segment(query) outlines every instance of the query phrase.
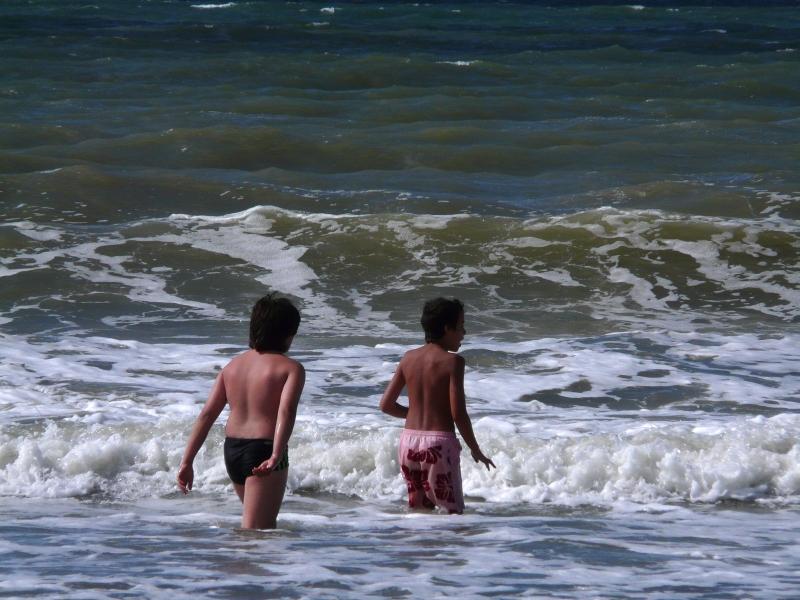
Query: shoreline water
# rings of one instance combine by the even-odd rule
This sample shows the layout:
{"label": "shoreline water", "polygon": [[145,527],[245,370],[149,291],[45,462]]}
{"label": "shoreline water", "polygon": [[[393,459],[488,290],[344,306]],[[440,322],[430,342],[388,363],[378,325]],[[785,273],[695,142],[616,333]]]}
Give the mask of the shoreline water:
{"label": "shoreline water", "polygon": [[[116,506],[56,503],[56,509],[47,510],[51,500],[24,518],[3,519],[2,531],[6,549],[27,557],[27,566],[4,578],[4,592],[17,596],[57,597],[65,592],[85,597],[185,597],[198,594],[249,596],[278,593],[283,597],[394,597],[422,593],[432,588],[456,590],[469,597],[500,594],[564,598],[621,595],[631,598],[760,596],[765,586],[770,588],[772,597],[790,597],[798,579],[786,571],[795,558],[792,545],[776,541],[778,531],[796,524],[797,509],[778,511],[720,507],[663,506],[658,510],[537,509],[496,513],[469,502],[472,514],[449,518],[406,513],[392,506],[302,498],[289,496],[277,531],[248,532],[235,529],[238,516],[230,501],[221,516],[218,501],[201,497]],[[88,539],[53,514],[68,515],[77,522],[90,519],[93,536]],[[175,573],[168,566],[189,560],[194,567]],[[176,508],[177,502],[191,502],[195,509],[187,515]],[[469,545],[481,546],[480,556],[469,552]]]}
{"label": "shoreline water", "polygon": [[[5,76],[0,94],[0,595],[91,598],[457,596],[461,597],[794,598],[797,587],[797,513],[800,506],[800,355],[800,185],[796,160],[800,135],[800,18],[792,2],[549,3],[198,2],[155,0],[146,3],[7,0],[0,5],[0,46]],[[238,530],[239,507],[221,462],[219,427],[198,459],[196,492],[180,498],[173,481],[185,438],[219,368],[245,345],[250,306],[269,288],[290,295],[304,315],[293,355],[306,365],[308,380],[291,449],[289,491],[278,532],[249,534]],[[488,475],[463,460],[467,514],[460,518],[408,514],[395,458],[398,429],[376,410],[379,396],[404,350],[422,341],[417,319],[424,298],[458,295],[467,305],[466,392],[477,431],[499,468]]]}

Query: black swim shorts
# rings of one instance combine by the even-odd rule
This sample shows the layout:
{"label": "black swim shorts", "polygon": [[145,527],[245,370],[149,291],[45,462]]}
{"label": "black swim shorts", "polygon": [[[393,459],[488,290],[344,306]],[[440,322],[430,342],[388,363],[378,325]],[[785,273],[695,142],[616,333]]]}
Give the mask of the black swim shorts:
{"label": "black swim shorts", "polygon": [[[224,458],[227,471],[230,478],[235,484],[243,485],[247,477],[251,476],[253,468],[257,467],[272,455],[273,445],[273,439],[246,439],[226,437],[224,444]],[[288,450],[284,450],[283,455],[274,470],[280,471],[289,467]]]}

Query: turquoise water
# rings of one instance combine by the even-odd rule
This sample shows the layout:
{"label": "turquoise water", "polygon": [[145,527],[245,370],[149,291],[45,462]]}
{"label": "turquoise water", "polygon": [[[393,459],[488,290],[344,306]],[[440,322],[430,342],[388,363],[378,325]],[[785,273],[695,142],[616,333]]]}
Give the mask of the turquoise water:
{"label": "turquoise water", "polygon": [[[0,7],[0,561],[0,593],[13,597],[399,597],[411,595],[680,598],[794,597],[797,584],[797,514],[800,495],[799,328],[800,316],[800,16],[795,2],[595,4],[527,2],[379,3],[111,1],[98,3],[6,0]],[[184,499],[172,483],[186,436],[218,369],[245,345],[249,307],[270,288],[293,297],[304,317],[292,355],[306,365],[308,380],[291,446],[289,493],[275,534],[237,531],[239,509],[221,462],[221,425],[198,457],[196,491]],[[440,294],[459,296],[466,304],[466,391],[478,438],[499,469],[489,474],[464,461],[467,515],[452,519],[408,513],[394,455],[400,424],[377,412],[377,401],[403,351],[422,341],[417,320],[423,299]]]}

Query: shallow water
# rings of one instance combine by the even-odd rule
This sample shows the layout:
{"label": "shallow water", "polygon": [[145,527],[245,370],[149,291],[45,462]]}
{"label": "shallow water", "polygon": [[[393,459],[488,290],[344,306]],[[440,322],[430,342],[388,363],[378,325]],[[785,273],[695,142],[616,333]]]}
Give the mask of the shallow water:
{"label": "shallow water", "polygon": [[[389,597],[419,595],[478,597],[791,598],[798,584],[797,515],[800,490],[800,336],[799,123],[800,22],[794,2],[680,3],[376,3],[111,1],[100,4],[9,0],[0,14],[0,381],[0,594],[15,597]],[[240,510],[221,461],[221,421],[196,460],[196,489],[188,498],[177,493],[173,479],[188,432],[218,370],[245,345],[250,305],[268,289],[278,289],[298,303],[304,319],[292,353],[309,373],[290,452],[289,490],[276,532],[239,531]],[[466,303],[466,392],[478,439],[499,468],[488,474],[464,457],[465,516],[409,514],[395,456],[400,423],[377,412],[377,401],[402,353],[420,343],[419,310],[424,298],[456,295]]]}
{"label": "shallow water", "polygon": [[796,530],[797,510],[736,504],[713,507],[683,506],[632,506],[614,509],[502,505],[454,518],[408,513],[396,505],[325,496],[289,496],[282,512],[281,528],[270,533],[236,530],[238,517],[236,504],[201,496],[190,500],[193,510],[187,513],[175,498],[128,504],[69,501],[45,501],[23,516],[15,506],[2,526],[4,554],[23,565],[4,577],[4,593],[15,596],[58,597],[68,594],[83,597],[186,597],[199,595],[219,597],[403,597],[436,592],[471,597],[545,597],[716,598],[761,597],[765,587],[776,597],[791,597],[798,583],[796,545],[782,538]]}

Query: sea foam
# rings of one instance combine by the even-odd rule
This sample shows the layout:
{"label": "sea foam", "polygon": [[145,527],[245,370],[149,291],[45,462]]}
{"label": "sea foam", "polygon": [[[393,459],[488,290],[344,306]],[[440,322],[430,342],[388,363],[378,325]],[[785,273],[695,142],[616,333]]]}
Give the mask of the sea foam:
{"label": "sea foam", "polygon": [[[465,493],[475,501],[514,503],[612,506],[616,503],[713,502],[726,499],[796,501],[800,490],[800,416],[780,415],[772,418],[754,417],[734,419],[725,426],[711,431],[685,424],[650,424],[620,432],[591,431],[578,435],[540,437],[498,417],[478,419],[474,428],[484,450],[496,462],[497,470],[488,471],[472,462],[467,451],[461,456]],[[89,425],[50,423],[39,432],[0,431],[0,494],[24,497],[79,497],[92,494],[121,499],[161,497],[174,493],[174,476],[191,422],[161,421],[152,425]],[[305,417],[298,422],[291,444],[289,490],[352,496],[364,500],[403,500],[405,486],[399,474],[396,452],[399,428],[350,425]],[[221,459],[221,429],[215,429],[196,461],[196,489],[218,493],[231,488]]]}

